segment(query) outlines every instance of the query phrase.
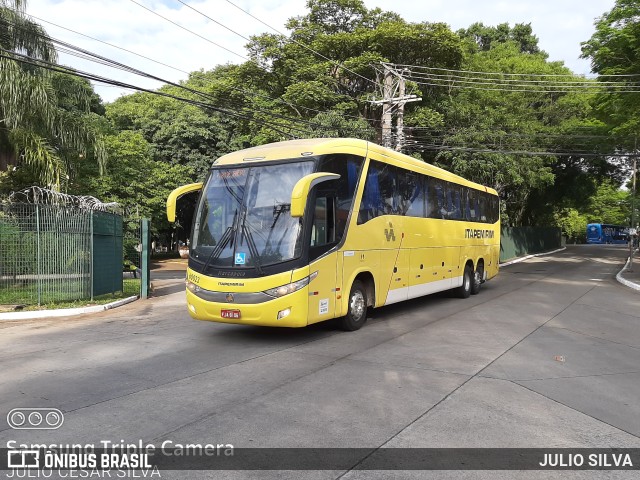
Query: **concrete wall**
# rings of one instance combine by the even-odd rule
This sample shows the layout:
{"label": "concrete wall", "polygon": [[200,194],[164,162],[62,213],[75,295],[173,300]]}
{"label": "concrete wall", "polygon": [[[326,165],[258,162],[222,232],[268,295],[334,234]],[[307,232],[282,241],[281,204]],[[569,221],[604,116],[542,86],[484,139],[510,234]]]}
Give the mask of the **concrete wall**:
{"label": "concrete wall", "polygon": [[562,243],[561,229],[556,227],[502,227],[501,234],[500,262],[504,262],[514,258],[530,254],[553,250],[561,247]]}

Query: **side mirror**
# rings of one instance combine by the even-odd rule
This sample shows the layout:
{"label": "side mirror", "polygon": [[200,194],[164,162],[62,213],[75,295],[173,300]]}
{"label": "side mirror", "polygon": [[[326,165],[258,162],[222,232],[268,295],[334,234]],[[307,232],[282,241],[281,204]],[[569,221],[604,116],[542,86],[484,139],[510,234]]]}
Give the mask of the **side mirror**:
{"label": "side mirror", "polygon": [[199,182],[182,186],[175,189],[168,196],[166,205],[167,211],[167,218],[170,223],[175,222],[176,211],[176,207],[177,199],[185,194],[203,189],[203,183]]}
{"label": "side mirror", "polygon": [[336,180],[340,178],[339,174],[323,172],[319,172],[303,176],[295,185],[292,191],[291,198],[291,206],[290,213],[292,217],[302,217],[305,209],[309,192],[312,187],[325,181]]}

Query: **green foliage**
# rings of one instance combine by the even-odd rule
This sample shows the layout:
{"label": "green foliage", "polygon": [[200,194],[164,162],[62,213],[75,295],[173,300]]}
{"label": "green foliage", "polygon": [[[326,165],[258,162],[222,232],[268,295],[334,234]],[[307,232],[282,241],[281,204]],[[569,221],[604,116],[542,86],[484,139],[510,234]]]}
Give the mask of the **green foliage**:
{"label": "green foliage", "polygon": [[538,54],[542,53],[539,48],[537,36],[533,34],[531,24],[516,24],[512,29],[507,22],[500,24],[495,27],[491,26],[486,26],[480,22],[476,22],[466,29],[459,30],[458,33],[461,37],[470,41],[474,47],[482,51],[487,51],[497,44],[511,42],[517,44],[521,53],[525,53]]}
{"label": "green foliage", "polygon": [[630,192],[622,190],[612,183],[607,181],[599,185],[594,195],[590,198],[586,213],[590,223],[605,223],[621,225],[628,225],[630,221],[629,215],[630,211]]}
{"label": "green foliage", "polygon": [[[620,86],[636,84],[635,75],[640,74],[640,21],[640,2],[636,0],[616,0],[614,7],[596,21],[596,30],[591,39],[582,44],[582,57],[591,59],[592,71],[601,75],[628,75],[621,77],[602,77],[602,80],[618,82]],[[618,91],[608,91],[597,98],[596,111],[600,118],[611,127],[613,134],[636,137],[640,131],[640,97],[636,94],[622,93]],[[629,149],[636,146],[629,141],[622,143],[621,147]]]}
{"label": "green foliage", "polygon": [[152,148],[140,133],[123,131],[107,136],[105,141],[111,160],[104,175],[98,176],[94,166],[87,164],[80,166],[78,178],[72,186],[71,193],[92,195],[104,202],[117,202],[129,212],[152,219],[152,229],[154,234],[161,230],[170,228],[166,219],[166,197],[176,186],[191,182],[194,174],[191,167],[179,164],[169,164],[152,158]]}
{"label": "green foliage", "polygon": [[9,58],[0,58],[0,156],[9,159],[9,164],[20,164],[31,172],[31,176],[40,184],[58,189],[66,180],[67,166],[71,159],[90,149],[98,165],[103,165],[107,158],[100,138],[87,121],[92,107],[99,112],[97,97],[87,82],[20,62],[23,54],[46,61],[56,61],[56,53],[50,40],[45,31],[25,15],[26,2],[21,0],[0,0],[0,45]]}
{"label": "green foliage", "polygon": [[[516,90],[492,89],[489,84],[488,88],[454,90],[435,106],[442,114],[444,128],[440,131],[442,145],[454,148],[433,154],[425,153],[424,158],[477,182],[491,186],[499,192],[506,208],[502,219],[508,226],[529,224],[526,218],[530,199],[535,192],[546,191],[554,186],[557,158],[552,156],[516,153],[531,151],[531,135],[536,135],[536,150],[544,150],[545,145],[555,141],[549,134],[560,132],[571,133],[590,113],[589,104],[574,94],[523,92]],[[480,50],[468,57],[465,69],[476,71],[515,73],[524,75],[546,73],[566,76],[568,81],[574,78],[569,70],[558,64],[547,62],[545,53],[522,53],[520,44],[510,40],[500,42],[492,41],[490,49]]]}
{"label": "green foliage", "polygon": [[586,216],[579,213],[576,209],[570,208],[564,208],[553,214],[554,224],[562,229],[562,234],[567,237],[567,241],[575,243],[583,243],[586,238],[586,227],[588,222]]}

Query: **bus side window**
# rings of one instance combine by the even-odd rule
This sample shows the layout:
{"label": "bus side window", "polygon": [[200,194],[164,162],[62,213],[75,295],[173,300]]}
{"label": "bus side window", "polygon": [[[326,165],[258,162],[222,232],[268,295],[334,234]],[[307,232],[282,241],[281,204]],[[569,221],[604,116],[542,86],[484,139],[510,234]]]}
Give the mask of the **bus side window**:
{"label": "bus side window", "polygon": [[391,165],[383,165],[380,171],[379,182],[383,212],[380,214],[400,214],[400,196],[398,192],[397,172],[395,167]]}
{"label": "bus side window", "polygon": [[399,184],[401,208],[400,214],[408,216],[419,217],[424,217],[424,193],[422,183],[422,177],[415,172],[407,171],[398,171],[398,184]]}
{"label": "bus side window", "polygon": [[380,188],[378,178],[378,170],[375,162],[370,161],[365,182],[358,218],[358,224],[362,224],[365,223],[379,215],[379,209],[382,202],[380,196]]}
{"label": "bus side window", "polygon": [[427,184],[428,184],[427,189],[428,194],[427,205],[427,217],[432,218],[442,218],[440,208],[441,210],[442,200],[441,198],[442,194],[442,186],[437,184],[441,183],[439,180],[432,177],[428,177]]}
{"label": "bus side window", "polygon": [[332,193],[326,196],[334,197],[335,213],[335,233],[336,241],[340,240],[344,234],[351,209],[360,172],[364,159],[354,155],[333,154],[323,157],[319,164],[318,171],[336,173],[340,175],[340,179],[331,182]]}
{"label": "bus side window", "polygon": [[468,208],[469,216],[468,221],[479,222],[478,194],[480,193],[473,189],[469,189],[468,193],[468,197],[469,209]]}

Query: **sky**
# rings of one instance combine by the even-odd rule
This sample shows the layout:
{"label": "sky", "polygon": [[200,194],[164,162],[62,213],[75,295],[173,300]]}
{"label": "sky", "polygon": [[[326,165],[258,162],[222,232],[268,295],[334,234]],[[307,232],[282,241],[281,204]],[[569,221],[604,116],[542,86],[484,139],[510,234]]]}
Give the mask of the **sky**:
{"label": "sky", "polygon": [[[306,14],[306,0],[182,0],[186,4],[207,15],[209,19],[176,0],[28,0],[27,13],[44,26],[50,36],[174,82],[188,78],[187,72],[203,69],[208,70],[225,63],[240,63],[246,60],[245,37],[266,32],[275,33],[266,24],[284,33],[286,19]],[[614,0],[363,0],[368,9],[377,8],[398,13],[408,22],[446,22],[454,31],[482,21],[485,25],[531,23],[534,34],[538,36],[540,48],[549,54],[549,61],[563,61],[574,73],[589,75],[590,69],[589,60],[580,59],[580,43],[589,39],[594,31],[594,20],[612,8]],[[158,88],[163,84],[112,69],[62,53],[59,62],[78,69],[148,88]],[[96,84],[95,89],[105,101],[109,102],[131,91]],[[90,36],[169,65],[164,66],[71,32],[65,28]],[[190,33],[149,11],[149,9],[196,33]],[[234,4],[256,17],[259,21],[240,10]]]}

